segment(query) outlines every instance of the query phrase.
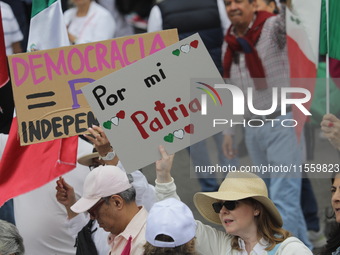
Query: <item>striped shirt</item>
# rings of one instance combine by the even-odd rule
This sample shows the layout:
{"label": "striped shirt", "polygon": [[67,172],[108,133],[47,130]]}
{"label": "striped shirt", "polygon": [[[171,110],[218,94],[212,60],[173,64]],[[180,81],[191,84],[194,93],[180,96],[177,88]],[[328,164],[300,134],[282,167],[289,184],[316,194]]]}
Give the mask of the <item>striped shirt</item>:
{"label": "striped shirt", "polygon": [[1,1],[0,2],[1,12],[2,16],[2,20],[4,32],[4,36],[6,49],[6,55],[10,55],[13,54],[12,45],[13,43],[22,41],[23,40],[23,36],[16,19],[11,8],[8,4]]}

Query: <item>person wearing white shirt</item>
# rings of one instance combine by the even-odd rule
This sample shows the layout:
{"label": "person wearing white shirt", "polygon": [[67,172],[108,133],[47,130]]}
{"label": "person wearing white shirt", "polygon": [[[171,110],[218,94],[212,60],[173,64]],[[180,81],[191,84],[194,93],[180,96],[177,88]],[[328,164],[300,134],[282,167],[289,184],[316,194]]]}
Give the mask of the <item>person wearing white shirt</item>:
{"label": "person wearing white shirt", "polygon": [[[68,230],[65,224],[65,219],[66,211],[64,207],[55,200],[55,182],[57,178],[40,187],[27,193],[18,196],[14,198],[14,212],[16,225],[20,231],[23,238],[26,251],[24,255],[76,255],[75,240]],[[65,174],[64,177],[72,183],[76,197],[80,197],[83,192],[83,184],[88,172],[88,168],[79,164],[78,163],[75,169]],[[78,137],[78,151],[77,156],[80,157],[91,152],[92,145]],[[29,168],[35,166],[28,166],[28,170],[27,175],[30,177]]]}
{"label": "person wearing white shirt", "polygon": [[[298,238],[294,237],[286,230],[282,228],[283,223],[282,218],[277,208],[273,202],[268,196],[268,191],[265,182],[259,177],[253,173],[241,172],[236,171],[229,173],[216,192],[199,192],[194,195],[194,203],[199,213],[207,220],[212,223],[220,225],[224,228],[224,231],[220,231],[199,221],[196,221],[197,225],[196,232],[196,250],[199,254],[230,255],[312,255],[312,253]],[[179,199],[176,190],[176,186],[174,180],[171,176],[171,171],[174,155],[168,155],[163,146],[159,146],[162,159],[156,162],[156,193],[158,200],[162,200],[173,197]]]}
{"label": "person wearing white shirt", "polygon": [[134,34],[134,30],[132,25],[128,22],[128,18],[127,15],[125,15],[119,12],[118,8],[116,6],[116,0],[98,0],[98,3],[107,9],[112,15],[115,21],[116,25],[115,34],[114,33],[114,38],[120,37],[133,35]]}
{"label": "person wearing white shirt", "polygon": [[[91,169],[95,168],[101,165],[115,165],[125,172],[125,170],[111,146],[102,128],[97,126],[88,129],[91,135],[86,135],[86,137],[96,146],[92,153],[83,156],[78,159],[78,163]],[[71,206],[75,203],[77,199],[74,193],[73,187],[66,182],[63,177],[58,179],[56,190],[57,188],[56,198],[59,203],[65,206],[67,214],[65,224],[71,236],[75,239],[79,231],[86,225],[90,218],[89,213],[81,213],[79,214],[75,213],[71,210]],[[154,186],[150,185],[144,175],[138,169],[130,174],[128,174],[129,180],[136,191],[136,204],[139,206],[143,206],[148,212],[156,201],[156,198]],[[91,230],[93,233],[92,238],[97,250],[98,255],[106,255],[109,253],[110,249],[108,242],[109,233],[102,228],[100,228],[97,221],[94,221]]]}
{"label": "person wearing white shirt", "polygon": [[72,8],[64,12],[64,20],[67,27],[69,38],[71,44],[76,44],[92,42],[110,39],[114,37],[116,26],[115,22],[112,16],[108,10],[98,4],[94,1],[88,0],[73,0],[76,7]]}
{"label": "person wearing white shirt", "polygon": [[0,1],[1,12],[2,16],[2,20],[4,32],[4,36],[6,49],[6,56],[11,55],[17,53],[21,53],[22,51],[20,43],[23,39],[23,35],[20,29],[17,21],[10,6],[6,3]]}
{"label": "person wearing white shirt", "polygon": [[[152,8],[148,22],[148,32],[153,32],[165,29],[170,29],[177,28],[180,40],[195,33],[199,34],[213,61],[218,70],[222,75],[222,48],[223,38],[230,23],[225,10],[225,5],[223,0],[163,0]],[[191,146],[188,149],[194,167],[199,166],[206,167],[211,166],[211,159],[210,157],[213,153],[207,149],[207,141],[203,140]],[[214,191],[218,189],[219,185],[218,180],[215,173],[202,172],[198,171],[196,173],[202,191]],[[222,146],[223,137],[220,132],[212,137],[216,145],[216,153],[219,165],[238,167],[239,163],[238,158],[228,159],[223,155]]]}

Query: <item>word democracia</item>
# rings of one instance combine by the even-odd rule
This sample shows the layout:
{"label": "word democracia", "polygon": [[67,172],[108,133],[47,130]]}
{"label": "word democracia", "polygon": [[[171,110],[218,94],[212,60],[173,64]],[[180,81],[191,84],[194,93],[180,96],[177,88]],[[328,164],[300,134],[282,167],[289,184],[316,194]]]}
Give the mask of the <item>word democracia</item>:
{"label": "word democracia", "polygon": [[[91,73],[108,69],[115,69],[119,67],[124,67],[133,63],[147,55],[150,55],[166,47],[160,34],[156,34],[152,41],[151,45],[147,49],[143,36],[136,39],[131,38],[126,40],[120,45],[115,40],[111,41],[110,46],[108,46],[102,43],[98,43],[86,46],[84,49],[74,48],[67,50],[61,48],[59,52],[52,56],[48,52],[41,54],[37,53],[28,55],[26,59],[19,57],[13,57],[11,62],[14,82],[16,86],[20,86],[23,84],[29,79],[36,85],[48,80],[52,80],[60,76],[69,75],[79,75],[84,72],[89,72]],[[130,52],[137,52],[137,54],[133,59],[129,53]]]}

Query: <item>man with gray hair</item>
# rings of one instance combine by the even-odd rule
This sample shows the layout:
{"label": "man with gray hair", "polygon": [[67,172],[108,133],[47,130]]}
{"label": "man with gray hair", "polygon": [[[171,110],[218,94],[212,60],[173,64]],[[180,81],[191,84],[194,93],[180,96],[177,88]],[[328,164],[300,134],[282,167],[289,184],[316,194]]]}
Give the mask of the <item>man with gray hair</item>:
{"label": "man with gray hair", "polygon": [[22,255],[26,252],[25,251],[23,243],[23,239],[19,233],[17,229],[13,224],[3,220],[0,220],[0,254],[3,255],[11,255],[13,254],[18,255]]}
{"label": "man with gray hair", "polygon": [[110,233],[108,239],[111,249],[111,255],[129,255],[127,254],[142,255],[144,252],[146,220],[148,214],[145,208],[137,206],[135,199],[136,195],[135,188],[131,185],[125,172],[116,166],[108,165],[100,166],[91,171],[85,179],[82,198],[75,203],[70,209],[76,213],[88,212],[92,219],[96,219],[100,227]]}

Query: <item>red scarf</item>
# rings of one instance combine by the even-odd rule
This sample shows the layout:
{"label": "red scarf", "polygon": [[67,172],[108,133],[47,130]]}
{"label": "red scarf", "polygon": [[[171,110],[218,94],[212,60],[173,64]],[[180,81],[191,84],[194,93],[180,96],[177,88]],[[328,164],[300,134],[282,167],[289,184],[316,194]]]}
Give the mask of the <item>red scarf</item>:
{"label": "red scarf", "polygon": [[[238,51],[245,53],[246,64],[252,78],[265,78],[265,74],[261,59],[259,57],[255,46],[261,34],[264,25],[266,20],[275,15],[265,11],[258,11],[257,16],[252,26],[243,37],[236,37],[230,33],[233,26],[230,27],[225,37],[225,41],[228,43],[228,47],[226,53],[224,57],[224,77],[229,79],[230,75],[230,70],[233,58],[234,53]],[[256,90],[265,89],[267,88],[267,84],[265,79],[260,79],[262,80],[255,79],[254,83]]]}

